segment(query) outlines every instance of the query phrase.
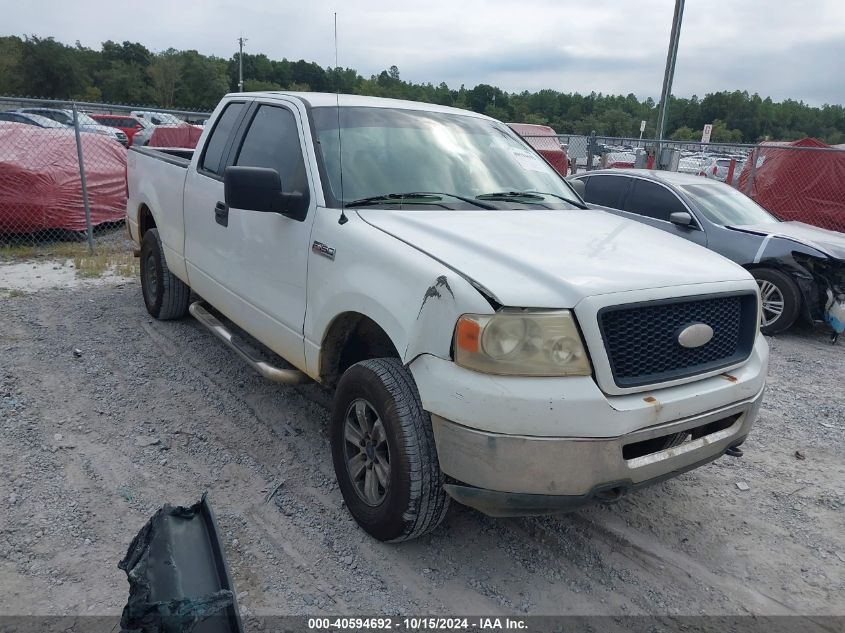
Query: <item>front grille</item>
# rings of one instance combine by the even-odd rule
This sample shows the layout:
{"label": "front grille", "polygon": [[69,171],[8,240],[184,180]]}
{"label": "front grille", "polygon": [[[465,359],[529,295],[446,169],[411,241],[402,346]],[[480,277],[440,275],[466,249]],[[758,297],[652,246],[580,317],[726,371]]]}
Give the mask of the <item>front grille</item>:
{"label": "front grille", "polygon": [[[754,293],[728,295],[711,295],[702,297],[666,300],[603,308],[598,315],[600,329],[615,383],[620,387],[629,388],[684,378],[726,367],[743,361],[750,355],[757,329],[757,299]],[[679,344],[678,335],[686,326],[704,322],[714,330],[711,341],[697,348],[685,348]]]}

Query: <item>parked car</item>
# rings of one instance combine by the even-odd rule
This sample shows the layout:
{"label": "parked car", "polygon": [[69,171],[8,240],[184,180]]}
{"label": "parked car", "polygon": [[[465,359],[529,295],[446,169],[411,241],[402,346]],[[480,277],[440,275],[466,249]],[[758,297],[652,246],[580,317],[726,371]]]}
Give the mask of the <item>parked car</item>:
{"label": "parked car", "polygon": [[711,155],[699,152],[683,156],[679,159],[678,170],[679,172],[700,175],[704,166],[712,159]]}
{"label": "parked car", "polygon": [[53,128],[2,121],[0,125],[0,234],[23,234],[55,229],[73,232],[85,232],[89,219],[94,226],[121,221],[125,214],[127,152],[110,138],[100,134],[80,134],[84,154],[88,202],[88,219],[82,204],[82,192],[77,145],[74,130],[65,126]]}
{"label": "parked car", "polygon": [[754,160],[747,160],[737,182],[737,187],[782,220],[794,220],[845,233],[845,151],[829,151],[838,149],[810,137],[788,142],[763,142],[753,152]]}
{"label": "parked car", "polygon": [[[332,94],[268,92],[228,94],[218,105],[196,150],[158,150],[134,147],[129,151],[127,225],[139,248],[142,295],[149,314],[164,321],[191,314],[262,375],[284,384],[313,380],[335,390],[329,433],[335,472],[347,508],[362,528],[379,540],[400,541],[428,533],[442,521],[450,498],[497,517],[558,512],[589,502],[608,500],[707,463],[743,442],[758,414],[767,371],[768,347],[759,330],[759,290],[750,273],[727,259],[634,221],[588,210],[564,179],[507,126],[484,115],[431,104]],[[243,332],[288,362],[291,369],[248,350]]]}
{"label": "parked car", "polygon": [[132,139],[131,144],[133,146],[147,146],[157,127],[155,124],[152,124],[147,121],[149,125],[136,132]]}
{"label": "parked car", "polygon": [[132,115],[150,122],[155,125],[181,125],[186,122],[173,114],[151,111],[143,111],[137,110],[131,112]]}
{"label": "parked car", "polygon": [[[737,183],[744,164],[744,158],[728,157],[713,157],[704,162],[698,175],[708,178],[718,180],[732,185]],[[730,166],[733,161],[734,167],[732,172]],[[728,177],[729,173],[731,176],[730,182],[728,182]]]}
{"label": "parked car", "polygon": [[[85,113],[77,112],[77,117],[79,124],[80,132],[93,133],[109,136],[123,145],[128,147],[128,140],[126,134],[119,130],[100,124]],[[62,124],[73,127],[73,111],[68,109],[48,108],[23,108],[16,111],[18,112],[36,114],[52,119]]]}
{"label": "parked car", "polygon": [[572,177],[584,184],[583,197],[588,204],[660,229],[715,251],[748,269],[758,282],[762,297],[762,331],[766,334],[776,334],[789,328],[801,316],[808,323],[825,320],[836,328],[831,316],[845,299],[845,235],[799,222],[779,220],[741,192],[723,183],[680,172],[633,170],[596,171]]}
{"label": "parked car", "polygon": [[192,149],[196,147],[198,141],[204,130],[200,127],[184,123],[178,126],[164,125],[155,126],[151,136],[147,140],[145,144],[151,147],[166,148],[185,148]]}
{"label": "parked car", "polygon": [[51,119],[37,114],[18,112],[13,110],[0,112],[0,121],[4,121],[31,125],[42,128],[61,128],[67,130],[67,126]]}
{"label": "parked car", "polygon": [[518,134],[551,165],[560,174],[565,177],[569,170],[566,148],[561,143],[554,129],[544,125],[520,123],[508,123],[507,125]]}
{"label": "parked car", "polygon": [[147,128],[154,127],[154,125],[148,121],[131,115],[111,114],[91,114],[90,117],[99,123],[122,131],[126,136],[129,144],[131,144],[135,135],[139,132]]}

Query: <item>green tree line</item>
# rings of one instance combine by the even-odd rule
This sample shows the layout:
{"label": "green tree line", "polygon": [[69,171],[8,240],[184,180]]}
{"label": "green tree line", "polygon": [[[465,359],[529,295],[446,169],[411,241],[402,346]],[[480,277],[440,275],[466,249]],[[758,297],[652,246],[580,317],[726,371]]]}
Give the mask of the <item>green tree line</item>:
{"label": "green tree line", "polygon": [[[225,93],[238,90],[238,53],[227,59],[204,55],[195,50],[169,49],[155,53],[139,43],[105,41],[98,52],[80,44],[66,45],[52,38],[0,36],[0,94],[204,110],[210,110]],[[408,99],[470,109],[502,120],[550,125],[559,133],[637,137],[641,120],[647,121],[645,137],[654,137],[658,105],[651,97],[641,101],[634,94],[620,95],[565,93],[549,89],[532,92],[509,93],[488,84],[452,89],[445,83],[415,83],[403,80],[396,65],[366,79],[353,68],[323,67],[313,62],[269,59],[265,54],[243,54],[244,90],[314,90]],[[832,143],[845,143],[845,109],[841,104],[815,107],[790,99],[779,102],[743,91],[725,91],[687,98],[671,97],[667,132],[674,140],[698,140],[705,123],[713,123],[712,141],[753,142],[766,139],[789,140],[810,136]]]}

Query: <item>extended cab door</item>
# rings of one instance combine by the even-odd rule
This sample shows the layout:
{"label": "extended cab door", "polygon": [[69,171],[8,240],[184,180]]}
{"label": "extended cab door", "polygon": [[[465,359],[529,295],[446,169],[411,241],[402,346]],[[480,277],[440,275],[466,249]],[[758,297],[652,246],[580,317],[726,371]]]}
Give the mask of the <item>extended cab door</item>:
{"label": "extended cab door", "polygon": [[223,173],[228,165],[268,167],[278,170],[285,191],[309,192],[311,184],[303,153],[305,127],[298,108],[283,101],[242,103],[230,103],[218,119],[195,169],[189,174],[185,190],[186,256],[192,288],[212,305],[241,327],[300,369],[305,369],[303,340],[309,239],[315,208],[313,194],[310,208],[304,222],[283,215],[228,207],[224,199]]}

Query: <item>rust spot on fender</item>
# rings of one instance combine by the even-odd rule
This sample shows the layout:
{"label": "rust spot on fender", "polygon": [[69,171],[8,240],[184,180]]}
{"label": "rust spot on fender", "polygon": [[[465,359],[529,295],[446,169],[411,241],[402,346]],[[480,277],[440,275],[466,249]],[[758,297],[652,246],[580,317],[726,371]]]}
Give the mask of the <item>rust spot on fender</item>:
{"label": "rust spot on fender", "polygon": [[738,380],[738,378],[732,375],[725,373],[721,374],[721,376],[727,380],[732,383],[736,383]]}
{"label": "rust spot on fender", "polygon": [[643,398],[644,401],[649,404],[656,404],[658,403],[657,399],[652,396],[648,396]]}

